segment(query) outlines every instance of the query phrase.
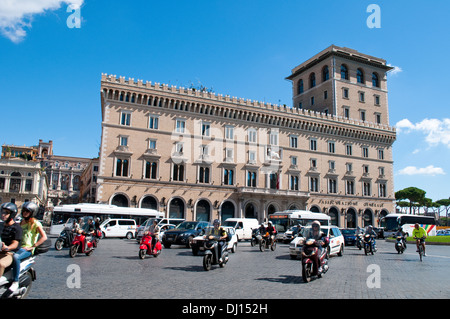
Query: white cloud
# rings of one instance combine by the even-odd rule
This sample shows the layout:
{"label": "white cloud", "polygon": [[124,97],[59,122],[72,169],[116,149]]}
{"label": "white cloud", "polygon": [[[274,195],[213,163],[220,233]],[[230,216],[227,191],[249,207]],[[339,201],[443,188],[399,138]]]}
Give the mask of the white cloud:
{"label": "white cloud", "polygon": [[393,71],[392,69],[388,74],[389,75],[396,75],[402,72],[403,71],[401,67],[395,66],[388,64],[388,66],[393,67]]}
{"label": "white cloud", "polygon": [[24,39],[26,35],[26,29],[31,27],[32,19],[34,15],[41,14],[47,11],[51,11],[59,9],[63,3],[68,5],[72,4],[77,6],[81,6],[85,0],[0,0],[0,33],[11,40],[12,42],[17,43]]}
{"label": "white cloud", "polygon": [[433,176],[438,175],[445,175],[445,173],[443,169],[439,167],[435,167],[432,165],[430,165],[424,168],[418,168],[414,166],[409,166],[402,169],[399,172],[400,175],[429,175]]}
{"label": "white cloud", "polygon": [[412,131],[416,131],[424,133],[426,135],[425,140],[430,146],[434,146],[442,144],[450,148],[450,118],[444,118],[443,120],[435,119],[425,119],[415,124],[411,123],[408,119],[404,119],[396,123],[397,132],[400,133],[402,132],[407,134]]}

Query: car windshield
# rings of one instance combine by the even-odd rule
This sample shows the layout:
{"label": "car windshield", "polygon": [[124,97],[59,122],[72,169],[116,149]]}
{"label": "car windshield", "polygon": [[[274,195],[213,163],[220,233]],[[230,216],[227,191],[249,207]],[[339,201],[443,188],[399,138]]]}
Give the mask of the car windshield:
{"label": "car windshield", "polygon": [[341,232],[344,235],[354,235],[356,233],[356,229],[342,229]]}
{"label": "car windshield", "polygon": [[191,229],[195,229],[195,228],[198,223],[199,222],[183,222],[176,227],[178,229],[186,229],[190,230]]}

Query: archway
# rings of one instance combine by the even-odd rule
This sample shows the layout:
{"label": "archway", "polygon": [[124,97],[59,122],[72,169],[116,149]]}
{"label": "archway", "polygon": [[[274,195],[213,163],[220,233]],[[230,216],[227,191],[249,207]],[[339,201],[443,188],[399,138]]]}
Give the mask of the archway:
{"label": "archway", "polygon": [[257,218],[256,214],[256,210],[254,205],[252,203],[248,203],[245,207],[245,218]]}
{"label": "archway", "polygon": [[222,222],[226,220],[228,218],[233,218],[235,215],[235,208],[234,204],[230,201],[227,201],[223,203],[221,207],[221,218]]}
{"label": "archway", "polygon": [[184,214],[185,208],[184,202],[179,198],[175,198],[170,201],[169,210],[169,218],[184,218]]}
{"label": "archway", "polygon": [[205,200],[201,200],[197,203],[196,208],[196,220],[199,221],[210,221],[211,215],[211,207],[209,202]]}
{"label": "archway", "polygon": [[156,199],[152,196],[147,196],[145,197],[144,197],[141,203],[141,208],[144,208],[157,210],[158,204]]}
{"label": "archway", "polygon": [[334,225],[339,227],[339,214],[338,210],[334,207],[331,207],[329,210],[329,215],[331,220],[330,221],[331,225]]}
{"label": "archway", "polygon": [[356,228],[357,226],[357,215],[356,211],[352,208],[350,208],[347,210],[346,227],[347,228]]}
{"label": "archway", "polygon": [[367,209],[364,211],[363,218],[363,227],[368,227],[366,226],[372,225],[373,227],[373,215],[371,210]]}
{"label": "archway", "polygon": [[128,199],[125,195],[121,194],[117,194],[112,198],[111,203],[111,205],[115,205],[121,207],[129,207],[129,204]]}
{"label": "archway", "polygon": [[320,213],[320,208],[314,205],[310,208],[310,210],[311,212]]}

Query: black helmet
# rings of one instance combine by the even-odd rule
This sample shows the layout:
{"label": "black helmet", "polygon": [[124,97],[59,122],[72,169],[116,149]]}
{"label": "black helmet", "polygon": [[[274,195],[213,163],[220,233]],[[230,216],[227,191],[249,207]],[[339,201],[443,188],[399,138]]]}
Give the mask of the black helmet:
{"label": "black helmet", "polygon": [[24,210],[28,211],[32,214],[28,218],[34,217],[37,213],[38,209],[38,205],[36,203],[29,201],[27,202],[25,202],[22,206],[22,215]]}
{"label": "black helmet", "polygon": [[219,219],[215,219],[213,222],[213,224],[217,224],[220,225],[221,224]]}
{"label": "black helmet", "polygon": [[1,213],[6,212],[4,213],[11,214],[6,222],[11,222],[9,221],[15,218],[18,211],[16,204],[9,202],[5,203],[4,203],[0,206],[1,208]]}

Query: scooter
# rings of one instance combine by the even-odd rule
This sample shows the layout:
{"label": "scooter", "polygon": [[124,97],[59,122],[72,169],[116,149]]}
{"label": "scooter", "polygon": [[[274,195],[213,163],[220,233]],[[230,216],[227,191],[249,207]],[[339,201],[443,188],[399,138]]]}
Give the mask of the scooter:
{"label": "scooter", "polygon": [[356,245],[359,249],[360,250],[362,249],[364,245],[363,242],[364,242],[363,237],[363,233],[359,233],[355,236],[357,236],[356,241]]}
{"label": "scooter", "polygon": [[[306,283],[310,282],[312,276],[316,276],[319,278],[321,278],[323,274],[327,272],[329,268],[328,263],[326,247],[328,246],[328,237],[323,244],[319,241],[312,238],[305,240],[302,249],[301,259],[302,263],[302,277],[304,282]],[[318,245],[322,245],[323,248],[321,254]]]}
{"label": "scooter", "polygon": [[70,247],[71,244],[73,240],[74,235],[73,234],[72,228],[67,227],[63,229],[63,230],[60,234],[59,238],[56,241],[54,246],[57,251],[63,250],[61,249],[64,248]]}
{"label": "scooter", "polygon": [[251,245],[252,247],[258,244],[259,244],[260,241],[262,237],[260,234],[260,233],[259,229],[254,229],[252,230],[252,234]]}
{"label": "scooter", "polygon": [[159,240],[157,238],[156,241],[154,249],[152,246],[152,233],[148,232],[145,232],[140,242],[139,255],[139,259],[144,259],[146,255],[150,255],[155,257],[159,256],[162,250],[162,246]]}
{"label": "scooter", "polygon": [[406,249],[405,243],[403,241],[403,237],[401,236],[397,236],[396,238],[395,249],[397,250],[398,254],[402,254]]}
{"label": "scooter", "polygon": [[222,247],[222,259],[220,262],[219,260],[217,252],[219,248],[218,238],[220,238],[216,236],[212,236],[215,238],[205,240],[204,246],[205,248],[205,254],[203,260],[203,266],[205,271],[209,271],[213,265],[219,264],[222,269],[229,260],[227,245],[226,241]]}
{"label": "scooter", "polygon": [[77,254],[78,253],[84,253],[88,256],[90,256],[93,252],[96,247],[97,247],[97,243],[96,236],[92,236],[91,240],[88,241],[86,246],[85,243],[86,239],[86,235],[85,232],[81,232],[83,233],[78,233],[74,238],[71,244],[69,252],[70,257],[74,258]]}
{"label": "scooter", "polygon": [[372,235],[368,234],[364,235],[364,249],[365,255],[368,255],[369,253],[373,255],[376,250],[374,246],[374,239]]}
{"label": "scooter", "polygon": [[261,252],[263,252],[270,247],[270,248],[273,252],[276,248],[276,240],[271,238],[270,234],[267,231],[267,233],[263,235],[259,243],[259,248]]}
{"label": "scooter", "polygon": [[34,255],[31,256],[22,260],[20,266],[19,287],[16,291],[12,292],[8,289],[11,285],[13,281],[13,275],[12,266],[6,267],[4,274],[0,278],[0,299],[4,299],[8,298],[13,299],[22,299],[27,297],[31,289],[33,280],[36,280],[36,272],[33,266],[35,264],[35,260],[37,256],[44,253],[48,251],[51,245],[51,240],[47,239],[42,245],[35,249]]}

